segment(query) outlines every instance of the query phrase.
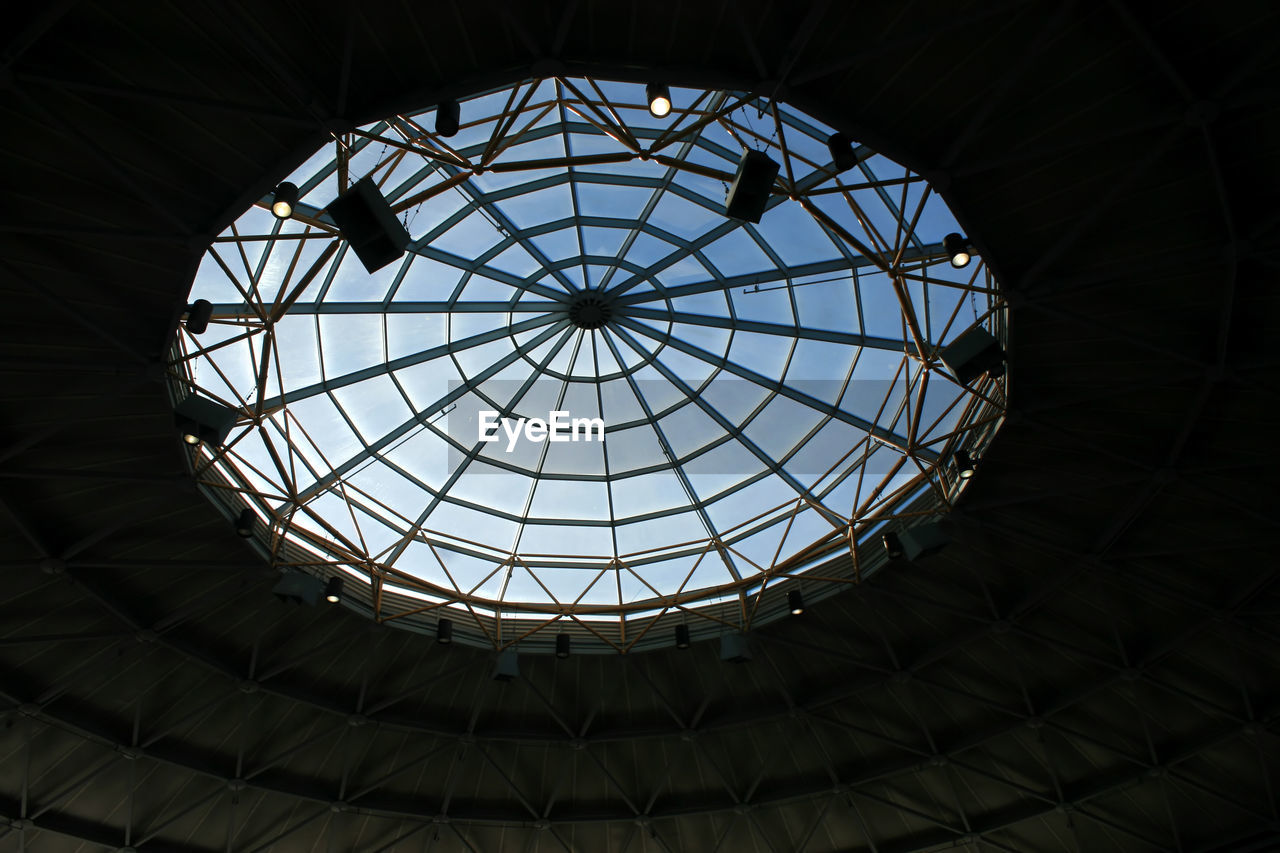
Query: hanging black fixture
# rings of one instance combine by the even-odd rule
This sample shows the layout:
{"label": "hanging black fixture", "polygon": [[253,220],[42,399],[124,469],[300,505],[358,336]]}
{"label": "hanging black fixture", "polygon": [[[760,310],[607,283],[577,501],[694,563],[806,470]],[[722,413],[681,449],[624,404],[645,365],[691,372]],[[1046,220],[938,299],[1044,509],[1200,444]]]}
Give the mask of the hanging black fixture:
{"label": "hanging black fixture", "polygon": [[212,445],[219,446],[225,441],[236,420],[237,411],[207,398],[192,395],[181,401],[175,408],[175,422],[185,443],[194,446],[207,442]]}
{"label": "hanging black fixture", "polygon": [[1005,353],[999,342],[992,334],[982,327],[976,327],[967,331],[941,351],[939,355],[944,364],[951,370],[961,384],[968,385],[975,379],[985,374],[995,377],[1003,375],[1005,364]]}
{"label": "hanging black fixture", "polygon": [[496,658],[492,675],[493,680],[505,683],[512,681],[519,677],[519,663],[517,650],[513,648],[508,648],[499,652]]}
{"label": "hanging black fixture", "polygon": [[900,559],[903,555],[903,549],[902,544],[897,534],[890,532],[886,532],[881,536],[887,557],[891,560],[895,560]]}
{"label": "hanging black fixture", "polygon": [[958,477],[962,480],[970,479],[975,474],[975,466],[971,456],[966,450],[957,450],[953,455],[953,460]]}
{"label": "hanging black fixture", "polygon": [[831,135],[826,142],[834,166],[837,172],[843,172],[855,167],[859,161],[852,144],[852,140],[845,134],[837,132]]}
{"label": "hanging black fixture", "polygon": [[952,267],[957,268],[962,268],[968,265],[971,259],[970,244],[967,238],[957,233],[950,233],[943,238],[943,246]]}
{"label": "hanging black fixture", "polygon": [[556,636],[555,645],[555,654],[557,658],[564,659],[570,657],[571,645],[571,635],[567,633],[560,633]]}
{"label": "hanging black fixture", "polygon": [[276,187],[271,208],[273,214],[277,219],[284,220],[292,218],[299,196],[299,191],[296,185],[287,181],[281,183]]}
{"label": "hanging black fixture", "polygon": [[190,334],[197,335],[204,333],[207,329],[212,315],[213,307],[210,301],[203,299],[198,299],[190,305],[185,323],[185,327]]}
{"label": "hanging black fixture", "polygon": [[323,585],[320,579],[308,573],[295,570],[288,570],[282,575],[273,589],[273,594],[283,602],[299,605],[315,605],[323,589]]}
{"label": "hanging black fixture", "polygon": [[235,526],[235,531],[241,538],[249,538],[253,535],[257,520],[257,516],[251,508],[245,508],[239,514]]}
{"label": "hanging black fixture", "polygon": [[333,576],[328,580],[325,590],[325,598],[328,603],[337,603],[341,600],[344,586],[344,578],[340,576]]}
{"label": "hanging black fixture", "polygon": [[805,607],[801,591],[793,589],[787,593],[788,607],[791,615],[798,616],[804,613]]}
{"label": "hanging black fixture", "polygon": [[453,635],[453,622],[445,617],[438,620],[436,630],[436,641],[440,644],[451,644]]}
{"label": "hanging black fixture", "polygon": [[460,105],[458,101],[452,99],[441,102],[436,108],[435,127],[437,135],[444,137],[451,137],[458,133],[460,126]]}
{"label": "hanging black fixture", "polygon": [[952,541],[951,537],[938,522],[926,522],[904,530],[901,535],[903,554],[908,561],[913,562],[923,557],[929,556],[939,551]]}
{"label": "hanging black fixture", "polygon": [[736,663],[745,663],[751,661],[753,656],[748,635],[741,633],[732,633],[721,636],[721,644],[720,659],[725,662]]}
{"label": "hanging black fixture", "polygon": [[669,88],[665,85],[656,83],[651,83],[646,86],[646,98],[650,114],[656,118],[664,118],[671,113],[672,105]]}
{"label": "hanging black fixture", "polygon": [[742,154],[738,168],[726,198],[726,212],[729,217],[759,223],[767,206],[773,185],[779,171],[779,164],[762,151],[747,149]]}
{"label": "hanging black fixture", "polygon": [[373,273],[402,257],[411,237],[371,177],[366,175],[328,205],[328,213],[367,271]]}
{"label": "hanging black fixture", "polygon": [[676,648],[681,650],[688,649],[691,644],[690,630],[687,624],[679,624],[675,626],[675,642]]}

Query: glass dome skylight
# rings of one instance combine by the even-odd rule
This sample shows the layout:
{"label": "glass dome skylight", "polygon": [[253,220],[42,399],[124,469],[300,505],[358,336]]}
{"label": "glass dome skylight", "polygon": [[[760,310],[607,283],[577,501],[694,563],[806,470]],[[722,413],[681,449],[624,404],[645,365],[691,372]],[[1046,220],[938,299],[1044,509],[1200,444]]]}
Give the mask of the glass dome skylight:
{"label": "glass dome skylight", "polygon": [[[826,143],[833,130],[785,104],[743,92],[673,88],[671,114],[653,117],[642,84],[556,77],[527,81],[461,101],[462,129],[449,139],[434,134],[433,109],[388,118],[335,137],[287,179],[300,189],[292,219],[277,220],[267,194],[212,243],[190,293],[215,305],[208,332],[180,332],[171,357],[175,399],[198,393],[239,410],[227,446],[191,448],[191,463],[208,492],[232,514],[249,505],[264,521],[259,544],[278,565],[347,576],[347,599],[380,619],[428,628],[443,615],[495,647],[567,630],[617,650],[668,642],[666,623],[742,628],[784,612],[778,597],[800,584],[811,600],[880,566],[880,548],[863,547],[884,525],[943,511],[964,486],[944,464],[958,448],[978,458],[1003,416],[1006,378],[988,376],[963,387],[938,359],[939,349],[976,324],[1004,340],[1005,305],[982,258],[955,270],[941,247],[944,234],[961,231],[945,204],[919,175],[856,143],[856,166],[837,175]],[[344,241],[325,209],[347,186],[370,175],[413,238],[404,258],[370,275]],[[725,217],[725,192],[745,149],[764,151],[782,167],[759,225]],[[582,422],[574,441],[539,440],[534,417],[555,426],[556,411]],[[496,441],[480,440],[486,423],[494,424]]]}

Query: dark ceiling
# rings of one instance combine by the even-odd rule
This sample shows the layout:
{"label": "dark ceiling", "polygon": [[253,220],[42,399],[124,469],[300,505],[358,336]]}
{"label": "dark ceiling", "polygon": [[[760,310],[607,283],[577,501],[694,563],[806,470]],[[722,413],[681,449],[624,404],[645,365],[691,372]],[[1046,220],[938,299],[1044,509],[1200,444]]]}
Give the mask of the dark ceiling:
{"label": "dark ceiling", "polygon": [[[667,851],[1239,851],[1280,849],[1276,449],[1280,154],[1280,8],[1270,3],[890,3],[655,0],[241,3],[56,3],[8,8],[0,99],[2,127],[0,402],[0,851]],[[756,632],[752,663],[722,664],[715,644],[625,656],[525,657],[517,681],[493,682],[490,654],[375,624],[341,607],[290,608],[269,595],[273,577],[186,476],[157,362],[207,241],[338,126],[501,81],[558,71],[779,87],[793,103],[932,176],[1011,292],[1011,418],[953,521],[960,540],[944,551]]]}

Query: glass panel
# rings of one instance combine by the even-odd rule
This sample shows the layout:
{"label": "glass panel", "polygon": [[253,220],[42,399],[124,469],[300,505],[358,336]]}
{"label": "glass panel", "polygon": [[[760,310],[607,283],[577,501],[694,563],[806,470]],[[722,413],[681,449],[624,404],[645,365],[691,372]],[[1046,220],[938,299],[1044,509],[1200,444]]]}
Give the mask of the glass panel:
{"label": "glass panel", "polygon": [[[263,198],[220,237],[197,270],[190,297],[215,303],[213,322],[200,336],[181,329],[172,355],[177,399],[193,390],[232,403],[264,401],[266,418],[213,464],[220,479],[296,522],[289,535],[317,559],[393,566],[421,580],[400,582],[407,597],[438,602],[427,582],[490,613],[481,599],[501,600],[504,614],[555,601],[611,605],[726,586],[701,600],[731,602],[762,583],[758,573],[825,541],[859,511],[881,517],[938,508],[920,470],[945,485],[937,467],[956,446],[982,451],[1003,408],[1003,381],[989,378],[966,389],[914,350],[902,310],[904,297],[929,344],[949,343],[976,324],[1002,335],[1005,321],[992,276],[979,258],[962,270],[951,269],[939,242],[960,227],[944,202],[915,175],[877,153],[838,177],[830,167],[826,126],[785,104],[748,103],[661,147],[676,165],[638,156],[631,136],[644,148],[742,95],[674,88],[672,117],[650,116],[641,84],[547,79],[499,139],[499,112],[526,92],[500,88],[463,99],[461,132],[446,141],[434,137],[434,108],[394,116],[363,128],[418,150],[353,138],[349,179],[372,173],[414,241],[402,257],[370,275],[324,217],[308,224],[339,193],[336,145],[325,145],[292,174],[302,193],[298,219],[277,221]],[[784,167],[759,224],[726,219],[723,200],[745,147],[761,150]],[[872,260],[807,209],[808,204],[874,251]],[[604,629],[617,613],[579,614]],[[274,342],[269,370],[259,379],[262,349]],[[317,267],[316,261],[336,239],[339,251]],[[901,247],[902,266],[883,270]]]}

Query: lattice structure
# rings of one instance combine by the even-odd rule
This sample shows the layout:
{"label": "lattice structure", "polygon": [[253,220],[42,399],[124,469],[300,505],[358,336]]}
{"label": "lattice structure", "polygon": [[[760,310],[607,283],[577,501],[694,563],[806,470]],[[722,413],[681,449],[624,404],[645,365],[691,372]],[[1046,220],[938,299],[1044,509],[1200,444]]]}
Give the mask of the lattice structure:
{"label": "lattice structure", "polygon": [[[678,853],[684,851],[823,853],[1260,853],[1280,846],[1280,581],[1275,552],[1277,350],[1280,122],[1279,17],[1273,4],[665,3],[228,3],[13,5],[0,96],[7,122],[0,286],[10,307],[0,319],[0,457],[0,853],[317,853]],[[754,630],[751,663],[724,663],[715,644],[616,656],[520,654],[520,678],[494,682],[492,651],[384,627],[343,606],[294,607],[270,594],[277,580],[213,504],[193,490],[155,367],[211,233],[319,141],[319,127],[492,85],[549,63],[606,78],[703,68],[706,85],[784,80],[791,98],[846,129],[879,133],[909,161],[947,174],[948,193],[1018,296],[1010,352],[1015,406],[948,524],[956,538],[944,551]]]}
{"label": "lattice structure", "polygon": [[[276,563],[359,578],[357,601],[379,619],[426,626],[442,613],[469,615],[473,639],[503,647],[552,625],[621,651],[632,648],[664,620],[692,621],[710,630],[744,626],[783,612],[772,592],[797,577],[818,597],[879,567],[880,553],[857,546],[888,523],[901,525],[948,508],[961,486],[945,465],[956,448],[980,454],[1004,415],[1006,380],[991,375],[964,387],[941,363],[938,350],[975,325],[1004,337],[1004,304],[982,259],[954,269],[942,247],[943,235],[959,230],[948,208],[920,176],[862,145],[848,148],[856,165],[841,173],[832,163],[829,127],[767,96],[733,91],[676,89],[672,114],[656,119],[645,109],[644,86],[578,78],[527,80],[462,101],[463,127],[448,139],[433,132],[433,110],[399,115],[338,135],[290,177],[302,193],[292,220],[276,220],[267,195],[212,243],[191,294],[215,303],[209,331],[180,334],[170,361],[176,398],[197,392],[239,410],[239,421],[225,449],[195,448],[189,461],[207,490],[232,511],[247,503],[270,524],[262,545]],[[332,199],[366,175],[375,181],[414,239],[404,259],[369,275],[325,211]],[[476,427],[485,410],[511,420],[561,412],[604,423],[603,442],[482,442]],[[759,225],[725,216],[724,196],[743,151],[763,151],[782,166]]]}

